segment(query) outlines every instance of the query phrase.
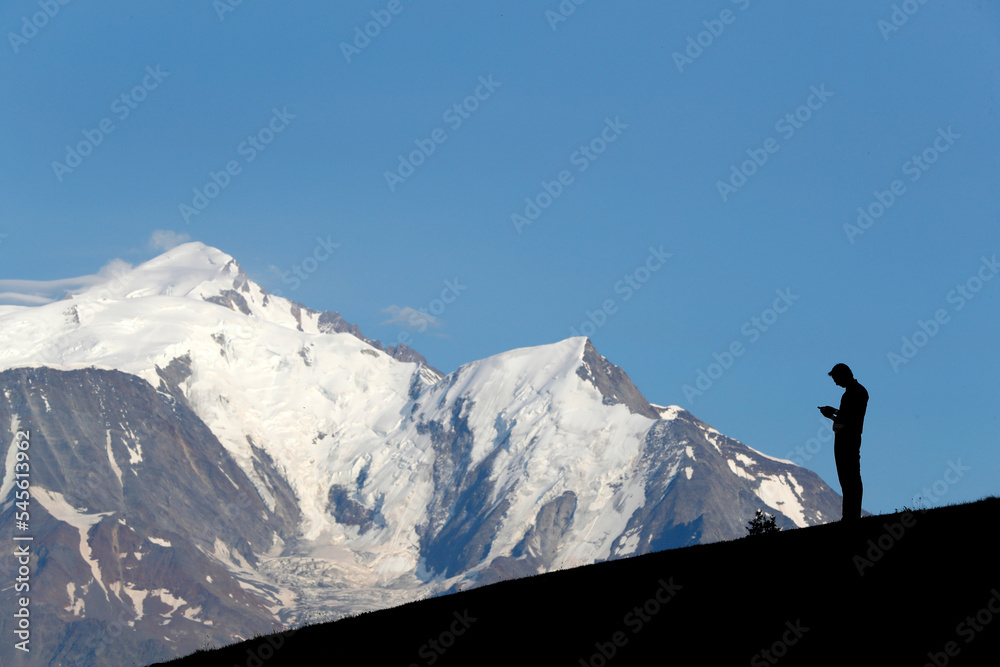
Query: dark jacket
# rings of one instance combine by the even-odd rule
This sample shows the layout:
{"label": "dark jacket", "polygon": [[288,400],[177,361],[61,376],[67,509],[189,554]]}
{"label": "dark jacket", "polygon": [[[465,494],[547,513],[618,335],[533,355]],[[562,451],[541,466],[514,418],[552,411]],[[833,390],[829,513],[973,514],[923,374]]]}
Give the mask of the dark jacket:
{"label": "dark jacket", "polygon": [[838,434],[861,436],[863,429],[863,424],[869,397],[867,390],[856,379],[847,385],[841,400],[840,407],[834,420],[834,424],[843,424],[843,429],[837,429]]}

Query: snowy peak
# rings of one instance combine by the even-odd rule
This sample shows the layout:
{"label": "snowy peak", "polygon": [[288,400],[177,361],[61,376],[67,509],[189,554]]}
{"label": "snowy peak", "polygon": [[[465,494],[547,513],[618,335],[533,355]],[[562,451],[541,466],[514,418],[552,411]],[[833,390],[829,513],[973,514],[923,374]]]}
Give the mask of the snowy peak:
{"label": "snowy peak", "polygon": [[655,419],[661,418],[660,414],[642,395],[624,371],[599,354],[588,337],[572,337],[555,343],[515,349],[464,365],[448,377],[449,396],[453,398],[459,394],[480,394],[486,385],[494,385],[501,381],[506,385],[505,394],[522,395],[528,392],[551,394],[581,391],[580,380],[599,393],[601,403],[608,406],[623,405],[632,413]]}
{"label": "snowy peak", "polygon": [[539,393],[555,393],[568,382],[575,383],[574,372],[581,362],[586,338],[568,338],[556,343],[514,349],[463,365],[448,377],[449,400],[460,394],[476,394],[487,388],[494,392],[500,390],[500,382],[504,387],[503,394],[518,394],[528,391]]}
{"label": "snowy peak", "polygon": [[[643,498],[641,474],[636,471],[645,435],[658,417],[622,372],[598,355],[586,337],[575,337],[547,345],[516,349],[465,365],[417,397],[411,416],[413,439],[429,442],[434,461],[433,497],[420,538],[421,565],[436,575],[452,576],[464,572],[464,579],[484,583],[513,574],[523,575],[554,567],[570,566],[609,556],[614,542]],[[466,545],[456,553],[456,544]]]}
{"label": "snowy peak", "polygon": [[[442,376],[441,372],[431,367],[420,353],[404,345],[385,347],[378,341],[365,337],[357,326],[347,322],[338,312],[313,310],[288,299],[270,294],[265,288],[251,280],[233,257],[218,249],[199,242],[189,242],[177,246],[152,259],[135,267],[128,267],[124,263],[114,268],[104,281],[68,296],[71,301],[66,317],[78,325],[80,316],[77,306],[88,302],[101,304],[131,302],[138,299],[161,297],[177,298],[220,306],[263,323],[268,323],[306,334],[348,333],[399,361],[417,363],[424,367],[422,374],[426,382],[433,383]],[[130,308],[117,308],[118,315],[126,319],[133,312]],[[164,303],[146,310],[145,317],[151,316],[153,311],[165,308]]]}
{"label": "snowy peak", "polygon": [[203,298],[217,294],[220,290],[246,288],[247,278],[232,256],[199,242],[188,242],[180,245],[136,267],[116,270],[103,282],[72,295],[71,298],[121,299],[131,299],[149,296],[170,296]]}
{"label": "snowy peak", "polygon": [[422,403],[427,406],[453,405],[461,399],[478,402],[488,401],[484,408],[484,419],[489,418],[491,426],[500,411],[500,419],[509,419],[525,406],[537,411],[539,405],[545,405],[552,419],[589,412],[595,417],[599,414],[617,414],[614,410],[601,409],[617,406],[628,408],[626,413],[656,420],[661,416],[646,400],[624,372],[598,353],[587,337],[573,337],[554,343],[515,349],[465,364],[441,382]]}

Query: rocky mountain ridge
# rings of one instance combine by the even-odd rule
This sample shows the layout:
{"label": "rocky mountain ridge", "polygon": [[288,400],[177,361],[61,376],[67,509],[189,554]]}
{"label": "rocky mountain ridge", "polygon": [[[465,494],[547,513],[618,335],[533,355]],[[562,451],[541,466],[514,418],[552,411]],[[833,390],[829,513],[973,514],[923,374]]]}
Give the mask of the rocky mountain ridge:
{"label": "rocky mountain ridge", "polygon": [[[759,507],[774,513],[782,527],[814,525],[839,518],[840,498],[812,472],[725,437],[681,408],[651,405],[628,378],[582,337],[510,351],[464,365],[445,377],[407,347],[384,348],[334,313],[321,313],[272,295],[249,279],[230,256],[202,244],[189,242],[88,290],[40,307],[0,307],[0,424],[9,425],[13,439],[0,443],[0,456],[12,457],[15,431],[30,428],[37,469],[31,480],[36,546],[34,612],[47,623],[39,654],[54,664],[125,664],[191,652],[208,640],[217,645],[271,629],[338,617],[509,578],[744,535],[744,523]],[[0,525],[15,528],[11,479],[4,473]]]}

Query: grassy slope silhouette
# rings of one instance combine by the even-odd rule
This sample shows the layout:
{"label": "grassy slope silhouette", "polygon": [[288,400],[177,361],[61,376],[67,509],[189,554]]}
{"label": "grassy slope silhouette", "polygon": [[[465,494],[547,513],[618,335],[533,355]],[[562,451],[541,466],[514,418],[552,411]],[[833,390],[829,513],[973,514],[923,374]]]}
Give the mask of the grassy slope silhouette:
{"label": "grassy slope silhouette", "polygon": [[856,530],[833,524],[655,553],[509,581],[297,630],[290,634],[255,639],[165,663],[174,667],[338,664],[349,665],[593,665],[705,664],[710,665],[963,665],[996,664],[1000,649],[1000,571],[997,532],[1000,498],[988,498],[975,503],[862,518]]}

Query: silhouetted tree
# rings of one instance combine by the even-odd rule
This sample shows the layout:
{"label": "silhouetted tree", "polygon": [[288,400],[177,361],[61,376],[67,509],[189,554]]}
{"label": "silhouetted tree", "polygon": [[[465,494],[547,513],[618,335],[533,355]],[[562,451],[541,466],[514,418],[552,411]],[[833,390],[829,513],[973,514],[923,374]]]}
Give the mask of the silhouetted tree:
{"label": "silhouetted tree", "polygon": [[776,525],[776,518],[769,514],[765,514],[758,508],[754,518],[749,521],[746,527],[749,536],[760,535],[775,532],[780,532],[780,530]]}

